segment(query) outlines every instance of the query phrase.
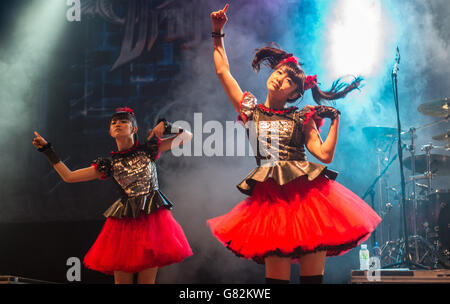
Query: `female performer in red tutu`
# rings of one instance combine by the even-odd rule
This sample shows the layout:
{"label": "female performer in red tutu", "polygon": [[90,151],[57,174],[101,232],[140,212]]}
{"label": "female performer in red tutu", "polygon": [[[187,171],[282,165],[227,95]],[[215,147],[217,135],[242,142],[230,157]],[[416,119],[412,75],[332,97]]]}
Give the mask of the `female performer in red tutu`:
{"label": "female performer in red tutu", "polygon": [[[254,147],[258,167],[254,170],[236,187],[249,197],[237,205],[228,213],[207,221],[214,236],[236,255],[266,265],[266,283],[289,283],[291,261],[300,261],[300,283],[322,283],[326,256],[341,255],[367,239],[382,219],[368,205],[355,194],[334,180],[337,174],[323,165],[307,161],[304,146],[320,161],[327,164],[332,161],[338,137],[339,111],[333,108],[321,105],[322,100],[333,100],[345,97],[347,93],[358,88],[361,78],[356,78],[349,86],[336,81],[330,90],[325,92],[318,87],[316,76],[306,76],[296,58],[279,48],[265,47],[256,51],[252,66],[257,72],[263,62],[273,70],[266,83],[268,92],[264,105],[258,104],[256,98],[249,92],[243,92],[231,74],[223,42],[223,28],[227,21],[228,3],[224,8],[211,14],[214,45],[214,59],[217,75],[229,99],[244,123]],[[310,89],[318,106],[308,106],[300,111],[295,107],[286,107],[287,103],[293,102]],[[331,118],[331,125],[326,140],[322,141],[317,128],[321,126],[323,118]]]}
{"label": "female performer in red tutu", "polygon": [[[117,152],[112,152],[112,158],[97,158],[90,167],[72,171],[60,160],[49,143],[36,132],[33,145],[46,155],[54,168],[64,181],[70,183],[88,181],[98,178],[105,179],[111,177],[120,190],[122,196],[106,210],[104,215],[107,219],[100,234],[84,259],[84,265],[88,268],[113,276],[116,284],[122,283],[129,284],[133,283],[133,274],[138,273],[137,283],[148,284],[154,284],[158,267],[160,267],[179,262],[192,255],[192,251],[181,227],[173,217],[170,211],[173,205],[159,190],[156,167],[155,163],[161,152],[169,150],[174,146],[190,140],[193,136],[190,132],[174,126],[162,119],[150,133],[145,144],[139,144],[136,136],[138,128],[133,110],[129,108],[120,108],[112,116],[110,122],[110,135],[115,139],[117,146]],[[169,138],[161,139],[164,134],[177,134]]]}

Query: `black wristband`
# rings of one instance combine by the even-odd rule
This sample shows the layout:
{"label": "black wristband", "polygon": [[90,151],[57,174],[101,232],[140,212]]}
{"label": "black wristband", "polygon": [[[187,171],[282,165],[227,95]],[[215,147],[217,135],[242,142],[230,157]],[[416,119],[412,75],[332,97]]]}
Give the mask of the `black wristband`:
{"label": "black wristband", "polygon": [[50,142],[47,143],[47,144],[42,147],[37,149],[38,151],[43,153],[51,164],[53,165],[59,162],[60,162],[60,160],[53,148]]}
{"label": "black wristband", "polygon": [[37,151],[42,152],[44,152],[52,147],[51,143],[49,142],[43,146],[42,147],[37,149]]}
{"label": "black wristband", "polygon": [[184,131],[183,129],[176,126],[169,122],[164,118],[162,118],[157,121],[157,124],[161,123],[159,122],[164,122],[164,135],[175,134],[179,134],[183,132]]}
{"label": "black wristband", "polygon": [[221,38],[225,36],[225,35],[223,32],[222,34],[217,32],[212,32],[211,34],[213,38]]}
{"label": "black wristband", "polygon": [[323,118],[329,118],[333,120],[335,119],[341,114],[340,111],[332,107],[325,106],[319,105],[320,106],[316,106],[316,111],[317,115]]}

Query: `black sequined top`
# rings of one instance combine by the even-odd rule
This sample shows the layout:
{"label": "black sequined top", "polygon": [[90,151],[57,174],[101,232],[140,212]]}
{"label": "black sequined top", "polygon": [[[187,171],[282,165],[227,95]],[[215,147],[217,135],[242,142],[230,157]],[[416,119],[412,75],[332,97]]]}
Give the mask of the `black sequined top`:
{"label": "black sequined top", "polygon": [[108,217],[112,216],[118,218],[129,217],[136,218],[142,213],[149,214],[161,206],[170,209],[174,206],[159,190],[156,166],[155,162],[158,158],[159,140],[156,136],[140,146],[137,141],[134,147],[126,151],[112,152],[112,158],[98,158],[91,163],[103,175],[101,179],[109,179],[111,176],[121,192],[121,197],[117,200],[105,211],[104,216]]}
{"label": "black sequined top", "polygon": [[307,175],[308,180],[313,180],[321,174],[323,174],[332,179],[336,179],[337,173],[328,169],[326,166],[308,161],[305,151],[305,137],[303,131],[303,124],[314,114],[312,109],[306,108],[299,110],[295,107],[292,107],[281,110],[274,110],[257,103],[257,99],[249,92],[245,92],[241,104],[240,114],[243,114],[248,137],[253,149],[258,167],[253,170],[242,182],[237,185],[238,189],[244,194],[251,195],[257,182],[263,182],[270,178],[274,179],[279,185],[283,185],[291,181],[300,176]]}

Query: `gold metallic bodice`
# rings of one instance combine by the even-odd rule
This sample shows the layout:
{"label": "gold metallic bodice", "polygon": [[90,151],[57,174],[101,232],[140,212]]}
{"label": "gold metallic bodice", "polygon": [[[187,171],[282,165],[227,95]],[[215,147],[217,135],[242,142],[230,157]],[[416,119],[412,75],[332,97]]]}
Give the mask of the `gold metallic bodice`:
{"label": "gold metallic bodice", "polygon": [[337,176],[336,172],[329,170],[326,166],[308,161],[305,151],[305,137],[303,131],[303,125],[307,120],[311,111],[308,107],[299,111],[295,106],[282,111],[273,110],[257,104],[256,98],[250,93],[246,92],[241,103],[241,112],[246,119],[245,125],[250,143],[253,149],[258,167],[253,170],[237,187],[244,194],[251,195],[256,182],[263,182],[270,178],[274,179],[279,185],[283,185],[291,181],[300,176],[308,175],[308,180],[312,180],[323,173],[333,180]]}

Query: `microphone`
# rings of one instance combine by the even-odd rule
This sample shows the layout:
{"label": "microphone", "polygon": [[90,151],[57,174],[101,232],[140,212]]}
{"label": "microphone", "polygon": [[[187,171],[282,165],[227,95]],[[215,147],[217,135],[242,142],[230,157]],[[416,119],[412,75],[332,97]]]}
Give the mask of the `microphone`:
{"label": "microphone", "polygon": [[399,70],[398,66],[400,62],[400,54],[398,46],[397,45],[396,52],[396,58],[395,60],[396,62],[393,69],[392,74],[392,75],[397,75],[397,71]]}

